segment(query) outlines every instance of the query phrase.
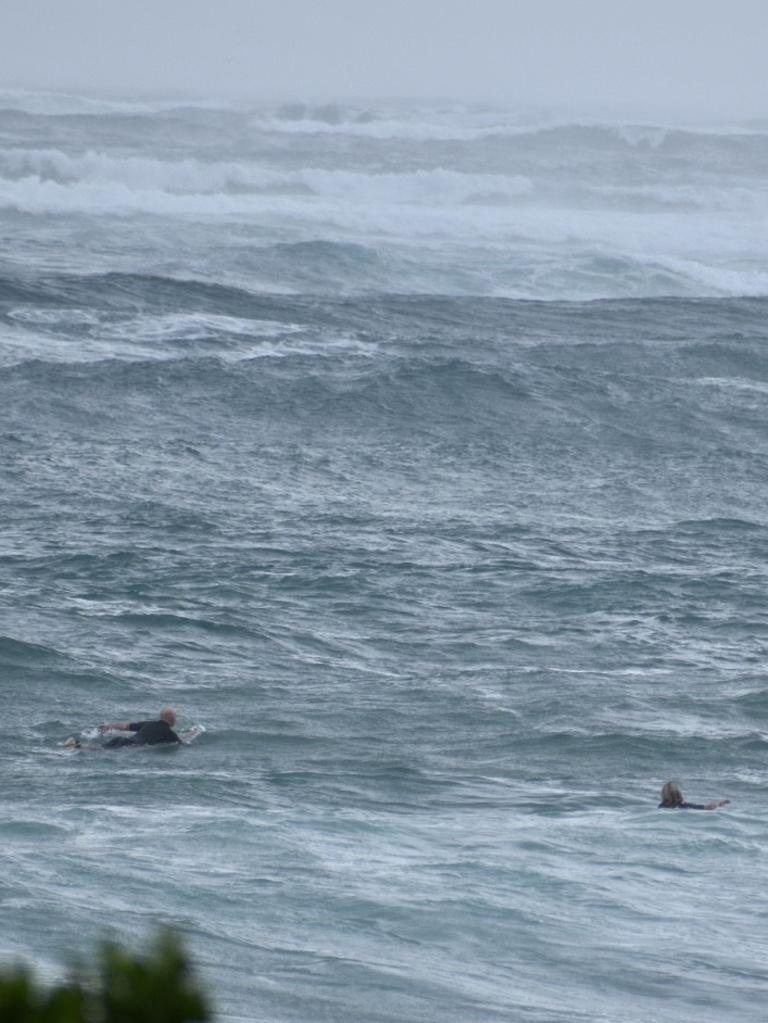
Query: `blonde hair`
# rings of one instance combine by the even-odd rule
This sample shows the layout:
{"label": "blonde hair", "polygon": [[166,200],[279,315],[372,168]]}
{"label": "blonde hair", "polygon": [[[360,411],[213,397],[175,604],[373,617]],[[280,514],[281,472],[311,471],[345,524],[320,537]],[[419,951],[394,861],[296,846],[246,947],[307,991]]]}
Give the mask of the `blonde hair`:
{"label": "blonde hair", "polygon": [[665,804],[670,804],[680,802],[683,800],[682,793],[678,784],[669,780],[663,786],[661,792],[661,802]]}

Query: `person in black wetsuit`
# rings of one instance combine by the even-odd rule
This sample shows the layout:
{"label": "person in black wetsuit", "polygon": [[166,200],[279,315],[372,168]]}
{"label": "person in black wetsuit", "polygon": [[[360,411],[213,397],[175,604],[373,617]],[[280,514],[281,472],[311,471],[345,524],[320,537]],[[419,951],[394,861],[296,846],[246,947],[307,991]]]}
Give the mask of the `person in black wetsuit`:
{"label": "person in black wetsuit", "polygon": [[154,745],[183,742],[173,729],[176,722],[176,714],[173,708],[165,706],[160,712],[159,719],[134,722],[106,723],[99,725],[99,732],[104,733],[111,730],[128,731],[135,733],[132,737],[115,737],[104,744],[105,748],[117,748],[122,746],[147,745]]}
{"label": "person in black wetsuit", "polygon": [[729,799],[712,801],[707,804],[697,804],[686,802],[683,798],[680,787],[675,782],[669,781],[662,786],[661,795],[661,801],[658,808],[673,808],[703,810],[715,810],[730,803]]}

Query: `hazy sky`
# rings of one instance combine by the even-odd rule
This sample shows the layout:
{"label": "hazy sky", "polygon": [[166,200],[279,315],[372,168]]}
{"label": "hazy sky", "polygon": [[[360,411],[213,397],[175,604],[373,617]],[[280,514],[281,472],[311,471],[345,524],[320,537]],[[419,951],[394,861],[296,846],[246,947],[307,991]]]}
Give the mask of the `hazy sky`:
{"label": "hazy sky", "polygon": [[216,96],[238,94],[260,100],[441,96],[531,103],[644,104],[768,115],[768,3],[764,0],[295,0],[0,0],[0,86],[43,89],[166,92]]}

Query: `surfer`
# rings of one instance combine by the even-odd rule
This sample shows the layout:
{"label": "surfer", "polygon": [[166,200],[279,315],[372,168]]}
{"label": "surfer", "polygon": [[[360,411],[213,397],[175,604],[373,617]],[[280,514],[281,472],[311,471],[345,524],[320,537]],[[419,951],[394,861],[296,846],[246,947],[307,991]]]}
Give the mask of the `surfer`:
{"label": "surfer", "polygon": [[729,799],[719,800],[714,800],[706,804],[697,804],[684,801],[681,790],[677,783],[669,781],[662,786],[661,795],[661,801],[658,808],[674,808],[704,810],[715,810],[730,803]]}
{"label": "surfer", "polygon": [[116,748],[121,746],[138,745],[157,745],[167,743],[181,743],[182,740],[173,729],[176,723],[176,714],[173,708],[166,706],[161,709],[158,719],[132,722],[104,723],[98,726],[99,733],[103,734],[111,730],[129,731],[135,734],[130,737],[116,737],[104,743],[105,748]]}

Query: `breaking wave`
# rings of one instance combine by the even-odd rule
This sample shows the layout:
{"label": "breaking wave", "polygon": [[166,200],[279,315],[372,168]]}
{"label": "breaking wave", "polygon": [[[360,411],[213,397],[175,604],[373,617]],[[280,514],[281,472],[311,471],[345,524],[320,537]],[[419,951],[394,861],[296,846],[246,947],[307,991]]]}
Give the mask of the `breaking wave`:
{"label": "breaking wave", "polygon": [[528,193],[533,187],[530,179],[524,175],[470,174],[439,168],[406,172],[365,173],[317,168],[303,168],[295,171],[274,169],[244,162],[206,162],[196,159],[169,161],[138,157],[118,158],[94,151],[75,156],[56,150],[10,149],[0,154],[0,176],[7,182],[24,182],[30,191],[43,190],[49,185],[69,186],[79,184],[98,189],[109,187],[147,195],[156,192],[183,195],[241,194],[244,189],[255,193],[321,196],[360,202],[463,203],[484,195],[494,195],[509,199]]}
{"label": "breaking wave", "polygon": [[163,276],[206,277],[215,252],[217,281],[258,292],[475,294],[548,300],[671,295],[760,295],[768,293],[765,168],[768,157],[768,134],[758,125],[711,126],[566,118],[553,112],[508,110],[462,104],[286,105],[268,110],[95,99],[4,90],[0,104],[0,208],[19,230],[13,252],[34,262],[40,252],[23,248],[30,216],[74,243],[45,247],[49,267],[77,250],[78,269],[101,269],[118,230],[128,241],[115,268]]}

